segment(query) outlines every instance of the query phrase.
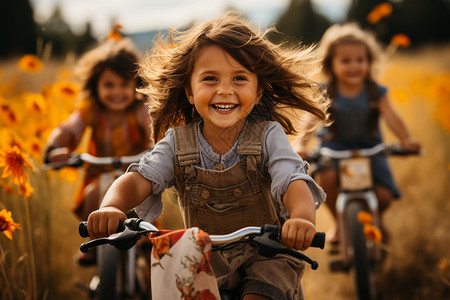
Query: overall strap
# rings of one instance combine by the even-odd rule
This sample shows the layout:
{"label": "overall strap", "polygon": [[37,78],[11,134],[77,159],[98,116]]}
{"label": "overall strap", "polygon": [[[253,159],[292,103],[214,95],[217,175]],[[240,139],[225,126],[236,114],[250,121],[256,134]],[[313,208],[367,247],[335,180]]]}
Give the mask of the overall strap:
{"label": "overall strap", "polygon": [[254,156],[257,161],[258,165],[260,165],[262,161],[262,146],[264,138],[264,134],[267,126],[271,121],[256,122],[246,121],[246,125],[244,126],[244,130],[240,141],[237,150],[239,155],[244,156]]}
{"label": "overall strap", "polygon": [[184,180],[188,178],[195,177],[195,171],[193,165],[200,163],[200,158],[198,146],[197,126],[198,122],[195,122],[190,124],[183,126],[173,128],[175,147],[175,174],[179,182],[184,182]]}
{"label": "overall strap", "polygon": [[187,125],[173,128],[175,144],[175,161],[177,166],[185,166],[195,164],[200,162],[199,150],[198,147],[197,126],[197,122]]}
{"label": "overall strap", "polygon": [[237,150],[240,156],[246,157],[247,163],[247,174],[250,181],[253,185],[259,185],[259,178],[258,173],[262,175],[262,146],[264,138],[265,129],[270,122],[269,121],[259,122],[250,122],[247,119],[241,139],[239,143]]}

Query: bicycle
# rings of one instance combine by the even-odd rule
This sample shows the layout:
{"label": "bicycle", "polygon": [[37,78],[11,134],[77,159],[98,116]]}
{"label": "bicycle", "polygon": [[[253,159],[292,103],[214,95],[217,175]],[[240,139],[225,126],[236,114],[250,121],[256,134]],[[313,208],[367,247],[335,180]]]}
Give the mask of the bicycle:
{"label": "bicycle", "polygon": [[[138,247],[133,247],[126,251],[119,251],[114,248],[108,247],[101,247],[97,249],[96,257],[97,263],[97,274],[93,277],[88,285],[80,283],[76,285],[88,292],[89,297],[102,300],[120,298],[133,297],[137,295],[142,299],[148,298],[147,287],[145,284],[145,274],[140,266],[143,264],[145,253],[148,252],[146,244],[139,244]],[[104,167],[99,178],[100,185],[99,190],[101,200],[103,194],[114,180],[125,172],[122,169],[132,163],[139,162],[146,151],[139,154],[131,156],[113,157],[96,157],[87,153],[77,153],[72,155],[65,161],[48,163],[43,166],[43,170],[58,170],[64,167],[81,167],[87,164],[101,168]],[[130,217],[136,216],[132,211],[126,214]]]}
{"label": "bicycle", "polygon": [[[318,269],[318,263],[300,252],[283,247],[279,241],[281,234],[281,229],[273,225],[263,225],[259,227],[245,227],[237,231],[224,235],[209,235],[212,245],[213,251],[216,251],[231,247],[239,243],[247,243],[257,248],[260,254],[265,256],[270,257],[278,253],[288,254],[303,260],[311,265],[312,269]],[[116,233],[107,237],[95,239],[81,245],[79,249],[85,253],[89,248],[107,244],[114,246],[118,249],[124,250],[132,247],[142,236],[160,231],[152,224],[137,218],[130,218],[120,223],[119,227]],[[323,249],[325,242],[325,233],[317,232],[310,247],[317,247]],[[79,228],[79,234],[83,237],[88,237],[87,226],[87,222],[81,222]],[[224,291],[220,291],[220,296],[222,300],[234,300],[236,296]],[[149,277],[153,278],[153,274]]]}
{"label": "bicycle", "polygon": [[381,217],[379,212],[378,201],[373,188],[372,176],[370,164],[370,157],[383,153],[390,155],[404,156],[420,153],[416,151],[406,151],[395,145],[387,146],[381,143],[370,148],[350,150],[335,150],[323,147],[314,152],[311,156],[305,159],[310,162],[315,164],[315,170],[311,173],[314,177],[318,166],[329,163],[333,160],[338,160],[338,184],[339,188],[336,203],[336,219],[339,230],[338,259],[330,263],[330,269],[334,272],[342,271],[353,273],[355,290],[358,300],[370,300],[375,299],[376,292],[374,287],[373,276],[377,266],[382,262],[383,256],[382,249],[378,243],[366,237],[363,230],[363,224],[357,219],[361,212],[370,212],[373,219],[373,225],[380,229],[381,223]]}

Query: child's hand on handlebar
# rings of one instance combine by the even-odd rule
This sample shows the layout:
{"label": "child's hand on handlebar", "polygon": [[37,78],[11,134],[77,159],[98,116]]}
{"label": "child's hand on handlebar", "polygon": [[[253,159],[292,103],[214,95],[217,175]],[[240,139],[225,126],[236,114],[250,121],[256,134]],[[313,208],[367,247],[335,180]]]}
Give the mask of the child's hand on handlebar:
{"label": "child's hand on handlebar", "polygon": [[110,235],[116,232],[120,222],[128,218],[120,209],[113,207],[103,207],[91,213],[88,218],[87,230],[88,230],[90,236],[94,238],[105,237]]}
{"label": "child's hand on handlebar", "polygon": [[301,218],[291,218],[285,222],[282,228],[281,243],[286,247],[298,250],[306,250],[310,246],[316,232],[315,225],[311,222],[305,219]]}
{"label": "child's hand on handlebar", "polygon": [[410,137],[406,138],[401,141],[401,147],[403,150],[410,151],[419,151],[421,147],[420,143],[416,140]]}
{"label": "child's hand on handlebar", "polygon": [[69,159],[71,153],[68,147],[59,147],[51,150],[47,153],[47,161],[50,162],[58,162],[65,161]]}

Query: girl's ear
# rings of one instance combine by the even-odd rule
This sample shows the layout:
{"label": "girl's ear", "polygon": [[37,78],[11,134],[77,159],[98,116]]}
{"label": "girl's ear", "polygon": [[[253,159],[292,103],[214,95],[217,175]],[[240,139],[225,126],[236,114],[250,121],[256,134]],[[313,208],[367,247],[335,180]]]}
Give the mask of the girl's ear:
{"label": "girl's ear", "polygon": [[185,90],[185,92],[189,102],[192,104],[194,104],[193,98],[192,91],[190,87],[186,87]]}
{"label": "girl's ear", "polygon": [[264,89],[264,87],[258,87],[257,93],[256,98],[257,96],[257,101],[255,105],[259,104],[261,100]]}

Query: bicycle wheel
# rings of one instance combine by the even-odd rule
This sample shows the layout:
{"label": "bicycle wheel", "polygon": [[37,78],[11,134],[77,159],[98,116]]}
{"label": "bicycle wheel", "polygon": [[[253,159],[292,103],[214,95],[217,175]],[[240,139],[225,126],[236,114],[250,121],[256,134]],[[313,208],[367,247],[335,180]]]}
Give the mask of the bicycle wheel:
{"label": "bicycle wheel", "polygon": [[116,289],[119,264],[120,254],[119,250],[109,245],[104,245],[99,247],[98,260],[98,272],[100,279],[99,285],[96,292],[96,298],[100,300],[117,299],[117,293]]}
{"label": "bicycle wheel", "polygon": [[353,259],[351,269],[354,274],[355,286],[358,299],[363,300],[374,300],[374,289],[372,279],[372,273],[369,250],[367,246],[367,242],[363,230],[363,225],[359,222],[357,217],[359,213],[364,210],[363,204],[359,201],[350,201],[346,209],[347,213],[348,235],[350,239],[350,252],[353,252]]}

